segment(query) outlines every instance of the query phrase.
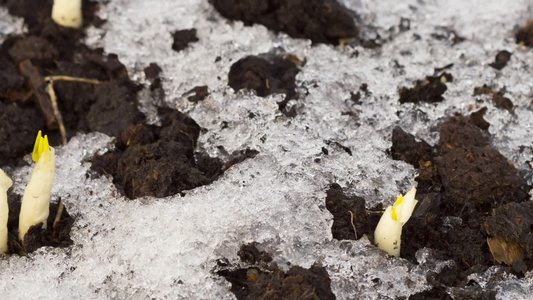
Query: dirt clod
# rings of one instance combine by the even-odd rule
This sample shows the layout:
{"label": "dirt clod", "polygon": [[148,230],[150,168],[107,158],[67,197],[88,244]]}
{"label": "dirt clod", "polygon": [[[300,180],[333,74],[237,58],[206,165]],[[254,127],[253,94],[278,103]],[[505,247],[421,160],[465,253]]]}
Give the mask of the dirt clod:
{"label": "dirt clod", "polygon": [[356,37],[358,33],[358,29],[354,23],[354,14],[334,0],[315,0],[311,1],[303,0],[269,0],[265,1],[243,0],[210,0],[210,2],[217,10],[221,15],[229,19],[243,21],[245,25],[250,26],[257,23],[261,24],[274,31],[278,32],[282,31],[295,38],[305,38],[310,39],[315,43],[326,43],[338,45],[341,39]]}
{"label": "dirt clod", "polygon": [[299,98],[296,89],[295,77],[299,71],[298,67],[294,64],[293,59],[273,54],[264,54],[259,56],[249,56],[241,59],[233,64],[228,75],[228,85],[236,91],[243,89],[251,89],[255,90],[258,96],[263,97],[276,93],[283,93],[286,95],[284,100],[278,103],[279,109],[287,116],[292,117],[296,115],[295,107],[288,108],[287,106],[290,100]]}
{"label": "dirt clod", "polygon": [[492,100],[495,106],[500,109],[507,109],[505,110],[511,111],[513,107],[513,103],[509,98],[505,97],[504,96],[505,92],[505,88],[504,88],[499,91],[495,91],[486,85],[482,85],[484,86],[474,88],[474,96],[481,95],[490,95],[492,96]]}
{"label": "dirt clod", "polygon": [[208,90],[208,86],[197,86],[183,94],[183,96],[187,96],[187,100],[194,103],[197,103],[205,99],[209,94]]}
{"label": "dirt clod", "polygon": [[124,191],[127,197],[133,199],[144,196],[164,197],[211,182],[215,178],[207,178],[197,167],[193,152],[201,129],[196,122],[178,111],[167,109],[158,109],[162,119],[162,127],[144,125],[129,128],[129,132],[123,133],[128,139],[118,146],[116,150],[94,158],[92,168],[102,174],[113,174],[113,182]]}
{"label": "dirt clod", "polygon": [[507,64],[510,59],[512,54],[509,52],[505,50],[498,52],[493,63],[489,64],[492,67],[498,70],[502,70]]}
{"label": "dirt clod", "polygon": [[236,91],[244,88],[256,90],[258,96],[265,97],[274,93],[285,93],[287,98],[293,99],[296,95],[295,86],[295,77],[299,70],[294,63],[279,56],[269,55],[261,56],[249,56],[241,59],[231,66],[228,78],[228,84]]}
{"label": "dirt clod", "polygon": [[488,130],[489,126],[490,128],[490,123],[487,122],[484,118],[485,113],[487,112],[487,108],[486,107],[482,107],[482,108],[476,111],[471,113],[470,118],[471,121],[479,128],[483,130]]}
{"label": "dirt clod", "polygon": [[196,29],[192,28],[194,29],[179,30],[172,33],[173,39],[172,49],[178,52],[184,49],[191,43],[198,41],[198,39],[196,35]]}
{"label": "dirt clod", "polygon": [[414,87],[412,88],[403,87],[399,92],[400,98],[399,100],[401,104],[409,102],[414,103],[423,102],[434,103],[443,101],[444,99],[442,96],[447,89],[446,84],[444,83],[453,81],[452,75],[448,73],[442,73],[441,75],[433,76],[429,76],[422,80],[416,81]]}
{"label": "dirt clod", "polygon": [[[264,260],[258,265],[252,265],[247,268],[241,268],[233,270],[228,268],[218,271],[217,274],[222,276],[232,284],[231,291],[239,300],[245,299],[337,299],[331,290],[331,280],[325,268],[316,264],[307,269],[297,266],[292,267],[286,272],[279,268],[276,263],[268,263]],[[238,255],[245,258],[244,262],[249,263],[252,261],[257,262],[257,256],[268,256],[267,254],[256,249],[254,243],[241,248],[241,252],[246,251],[254,254],[254,259],[250,260],[247,255]]]}

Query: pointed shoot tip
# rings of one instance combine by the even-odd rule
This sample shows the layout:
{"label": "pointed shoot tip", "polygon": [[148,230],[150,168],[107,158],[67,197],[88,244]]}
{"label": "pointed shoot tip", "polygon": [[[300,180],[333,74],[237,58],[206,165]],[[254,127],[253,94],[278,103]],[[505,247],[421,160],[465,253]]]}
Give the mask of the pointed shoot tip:
{"label": "pointed shoot tip", "polygon": [[43,153],[44,152],[50,149],[47,135],[45,135],[43,139],[42,134],[42,133],[43,132],[39,131],[36,138],[32,155],[32,160],[36,162],[38,162],[40,158]]}

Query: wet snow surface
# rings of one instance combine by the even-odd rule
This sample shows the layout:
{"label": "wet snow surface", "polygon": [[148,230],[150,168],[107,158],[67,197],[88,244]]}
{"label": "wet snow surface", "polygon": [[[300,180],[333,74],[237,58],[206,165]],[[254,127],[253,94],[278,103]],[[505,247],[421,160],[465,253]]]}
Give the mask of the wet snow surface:
{"label": "wet snow surface", "polygon": [[[76,220],[71,234],[75,244],[67,249],[43,248],[26,257],[12,256],[0,259],[0,288],[4,299],[234,299],[227,281],[216,274],[217,260],[224,259],[237,266],[241,264],[237,254],[241,245],[255,241],[284,269],[294,264],[307,268],[317,262],[325,266],[332,280],[332,289],[338,299],[391,299],[408,296],[430,288],[426,278],[427,273],[441,270],[448,262],[433,261],[427,251],[419,251],[419,266],[400,258],[390,258],[363,238],[357,241],[335,241],[331,234],[332,215],[325,208],[326,189],[335,181],[349,193],[364,197],[369,208],[379,203],[391,204],[398,195],[414,186],[415,170],[404,162],[392,160],[387,153],[393,126],[398,126],[433,145],[438,141],[438,128],[443,119],[457,113],[468,114],[486,105],[492,145],[508,158],[532,185],[533,133],[533,49],[515,45],[514,30],[533,15],[531,0],[503,1],[399,1],[343,0],[343,4],[358,13],[364,23],[372,26],[370,34],[379,33],[387,42],[379,49],[369,49],[348,45],[343,49],[329,45],[311,46],[311,42],[274,33],[259,25],[248,27],[222,18],[207,1],[194,0],[169,1],[115,0],[102,5],[99,16],[107,21],[102,28],[88,28],[87,44],[117,54],[138,83],[147,83],[142,70],[154,61],[161,67],[166,104],[190,115],[204,129],[198,145],[213,156],[248,148],[259,150],[259,155],[234,166],[212,184],[164,199],[146,197],[128,202],[113,186],[111,178],[88,176],[91,156],[96,152],[109,150],[111,139],[103,134],[78,135],[66,146],[57,148],[57,171],[53,193],[55,200],[60,197]],[[284,94],[262,98],[246,91],[235,91],[227,86],[229,68],[240,58],[272,51],[289,53],[306,62],[296,77],[297,91],[301,97],[288,105],[296,105],[297,116],[289,119],[279,111],[277,102],[284,100]],[[412,85],[450,63],[454,66],[448,70],[454,77],[440,103],[399,104],[398,89]],[[531,272],[521,279],[509,274],[494,280],[499,267],[495,266],[483,273],[470,276],[483,288],[496,290],[498,299],[526,299],[533,291]],[[498,109],[488,96],[473,96],[473,89],[485,84],[498,90],[504,87],[514,106],[513,110]],[[179,52],[172,50],[172,32],[196,28],[198,40]],[[0,29],[3,35],[17,31],[21,23],[0,9]],[[14,191],[21,194],[31,172],[29,166],[14,170]],[[210,95],[198,103],[189,102],[183,94],[195,87],[207,85]],[[142,111],[156,124],[155,106],[162,104],[141,93]],[[513,53],[509,63],[500,71],[488,66],[501,49]],[[458,44],[431,36],[448,32],[453,30],[466,40]],[[357,104],[350,99],[363,83],[369,86]],[[402,18],[410,19],[410,29],[402,32],[399,27]],[[350,148],[350,154],[337,144]]]}

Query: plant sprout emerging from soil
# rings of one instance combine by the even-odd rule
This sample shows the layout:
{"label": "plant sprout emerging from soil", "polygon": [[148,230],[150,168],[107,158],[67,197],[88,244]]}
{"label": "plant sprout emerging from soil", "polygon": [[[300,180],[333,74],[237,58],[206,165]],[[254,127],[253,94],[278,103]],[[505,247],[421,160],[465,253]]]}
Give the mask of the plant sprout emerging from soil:
{"label": "plant sprout emerging from soil", "polygon": [[400,195],[397,199],[393,206],[387,207],[378,224],[375,230],[374,237],[375,243],[380,249],[385,251],[390,255],[398,257],[400,253],[402,227],[409,219],[418,201],[415,199],[416,189],[412,188],[405,196]]}
{"label": "plant sprout emerging from soil", "polygon": [[19,237],[20,241],[24,242],[24,237],[30,227],[37,224],[42,223],[43,228],[46,229],[49,212],[49,207],[51,192],[55,171],[55,149],[49,146],[47,135],[43,138],[39,130],[34,147],[32,158],[36,163],[29,182],[24,192],[19,219]]}
{"label": "plant sprout emerging from soil", "polygon": [[55,0],[52,9],[52,19],[58,24],[65,27],[77,28],[81,27],[83,23],[82,10],[82,0]]}
{"label": "plant sprout emerging from soil", "polygon": [[8,231],[7,227],[9,211],[7,196],[7,191],[12,185],[12,180],[5,174],[3,170],[0,169],[0,254],[5,253],[8,249]]}

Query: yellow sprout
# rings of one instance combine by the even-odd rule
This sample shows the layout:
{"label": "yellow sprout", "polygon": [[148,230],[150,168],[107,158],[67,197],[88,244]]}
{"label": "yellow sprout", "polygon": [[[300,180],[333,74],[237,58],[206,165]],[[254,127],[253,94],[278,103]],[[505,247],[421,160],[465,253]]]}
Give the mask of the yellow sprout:
{"label": "yellow sprout", "polygon": [[36,162],[38,162],[42,155],[45,151],[50,150],[50,148],[47,135],[45,135],[43,139],[41,131],[39,131],[35,142],[33,151],[32,156],[32,160]]}
{"label": "yellow sprout", "polygon": [[374,232],[374,241],[379,248],[394,256],[399,256],[400,252],[402,227],[409,219],[418,201],[415,199],[416,189],[412,188],[405,196],[400,195],[395,202],[393,206],[388,207],[382,216]]}
{"label": "yellow sprout", "polygon": [[19,219],[19,238],[22,242],[26,233],[31,226],[43,223],[42,227],[46,229],[46,223],[49,213],[49,205],[54,177],[55,171],[55,152],[54,148],[50,147],[47,136],[43,138],[40,130],[35,142],[32,158],[36,163],[29,182],[24,192]]}

